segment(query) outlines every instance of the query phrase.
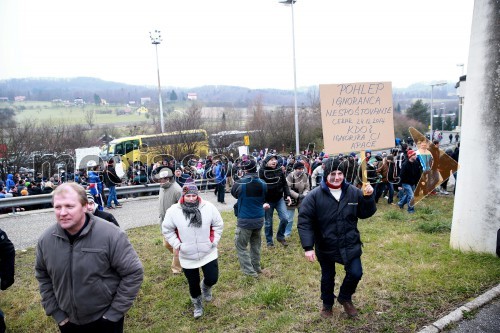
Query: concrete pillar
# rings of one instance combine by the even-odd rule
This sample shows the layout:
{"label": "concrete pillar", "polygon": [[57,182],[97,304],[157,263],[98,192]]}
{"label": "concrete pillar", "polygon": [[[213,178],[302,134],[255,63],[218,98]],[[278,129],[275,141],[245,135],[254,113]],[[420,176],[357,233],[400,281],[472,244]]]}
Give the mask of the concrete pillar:
{"label": "concrete pillar", "polygon": [[454,206],[450,245],[454,248],[467,251],[495,253],[497,238],[497,231],[500,227],[500,65],[500,0],[475,0],[473,16],[467,74],[467,91],[464,102],[458,177],[456,195]]}

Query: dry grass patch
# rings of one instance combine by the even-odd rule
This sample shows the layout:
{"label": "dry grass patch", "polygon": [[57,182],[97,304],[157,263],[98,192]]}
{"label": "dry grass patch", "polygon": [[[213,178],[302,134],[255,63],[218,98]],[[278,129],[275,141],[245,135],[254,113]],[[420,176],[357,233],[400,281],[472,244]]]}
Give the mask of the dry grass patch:
{"label": "dry grass patch", "polygon": [[[500,266],[496,257],[482,254],[462,253],[449,249],[449,231],[436,232],[418,227],[423,223],[451,223],[452,197],[432,197],[417,205],[415,214],[411,215],[383,202],[378,205],[379,210],[373,218],[360,221],[359,226],[364,244],[362,257],[364,273],[354,300],[361,313],[359,322],[348,320],[338,304],[334,308],[333,320],[323,320],[318,316],[321,305],[319,286],[320,272],[319,264],[306,262],[295,228],[288,249],[277,243],[274,249],[267,249],[263,238],[262,264],[270,273],[257,279],[246,277],[240,272],[234,244],[235,217],[229,212],[223,213],[225,228],[220,247],[220,279],[214,290],[214,301],[206,306],[204,318],[193,320],[187,284],[184,275],[173,276],[170,270],[171,256],[162,244],[159,226],[153,226],[129,230],[128,234],[145,267],[145,279],[138,297],[126,319],[126,332],[274,332],[414,332],[499,282]],[[34,275],[34,250],[17,253],[16,282],[8,291],[1,293],[0,306],[7,315],[7,321],[11,332],[58,332],[55,324],[42,310],[38,288]],[[336,291],[345,274],[343,266],[337,265]]]}

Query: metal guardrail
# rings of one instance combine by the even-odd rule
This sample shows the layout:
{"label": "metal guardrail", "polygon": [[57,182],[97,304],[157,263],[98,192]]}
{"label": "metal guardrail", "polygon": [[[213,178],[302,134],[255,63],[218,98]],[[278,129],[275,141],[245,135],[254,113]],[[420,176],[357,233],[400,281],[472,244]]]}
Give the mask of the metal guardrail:
{"label": "metal guardrail", "polygon": [[[0,209],[11,208],[14,212],[16,207],[24,207],[36,205],[50,204],[52,201],[52,194],[42,194],[38,195],[33,195],[14,197],[0,198]],[[116,189],[117,195],[125,195],[145,193],[158,192],[160,188],[160,183],[151,183],[153,184],[148,184],[129,186],[117,186]],[[216,184],[213,179],[206,179],[202,180],[198,179],[194,182],[202,191],[212,187]],[[106,196],[110,190],[106,188],[104,191]]]}

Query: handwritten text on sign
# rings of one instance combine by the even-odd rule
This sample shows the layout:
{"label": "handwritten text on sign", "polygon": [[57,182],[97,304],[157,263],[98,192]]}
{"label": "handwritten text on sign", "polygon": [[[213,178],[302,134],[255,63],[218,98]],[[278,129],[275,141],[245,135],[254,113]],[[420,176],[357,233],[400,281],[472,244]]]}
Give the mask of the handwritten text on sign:
{"label": "handwritten text on sign", "polygon": [[394,146],[394,136],[392,90],[391,82],[370,82],[367,83],[324,84],[320,86],[321,111],[325,152],[330,153],[341,153],[371,149],[382,149]]}

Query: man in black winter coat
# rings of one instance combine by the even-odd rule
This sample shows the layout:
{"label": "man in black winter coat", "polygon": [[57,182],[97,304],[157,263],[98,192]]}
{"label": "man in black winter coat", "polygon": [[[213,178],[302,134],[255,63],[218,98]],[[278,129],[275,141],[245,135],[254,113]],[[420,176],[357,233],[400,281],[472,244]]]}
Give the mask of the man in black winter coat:
{"label": "man in black winter coat", "polygon": [[[5,290],[11,286],[14,282],[15,256],[15,250],[14,246],[7,236],[7,235],[4,231],[0,229],[0,284],[1,290]],[[0,309],[0,333],[5,333],[6,327],[4,319],[4,314]]]}
{"label": "man in black winter coat", "polygon": [[291,204],[291,198],[290,191],[283,168],[278,165],[277,155],[272,154],[268,154],[263,161],[262,166],[259,170],[259,178],[263,180],[267,185],[266,200],[270,207],[265,213],[265,235],[268,248],[274,246],[273,237],[273,213],[276,208],[280,220],[276,236],[277,241],[285,247],[289,245],[285,239],[285,232],[288,221],[288,215],[286,206]]}
{"label": "man in black winter coat", "polygon": [[115,217],[110,213],[104,211],[100,211],[95,203],[93,195],[87,194],[87,201],[88,199],[87,207],[88,211],[95,216],[96,216],[114,224],[118,227],[119,227],[119,225]]}
{"label": "man in black winter coat", "polygon": [[338,300],[349,317],[357,317],[357,311],[352,302],[352,297],[362,276],[361,251],[362,244],[357,226],[358,218],[364,219],[372,216],[376,211],[372,185],[368,183],[365,188],[365,192],[346,182],[344,176],[347,165],[338,159],[328,159],[325,165],[325,177],[321,184],[307,195],[302,203],[298,219],[298,230],[302,246],[307,260],[314,262],[317,258],[321,267],[321,298],[324,304],[320,314],[325,318],[331,317],[334,302],[335,264],[339,263],[345,266],[346,275],[340,288]]}
{"label": "man in black winter coat", "polygon": [[112,203],[114,202],[116,208],[120,208],[122,206],[117,199],[116,188],[116,184],[121,184],[121,178],[117,175],[114,164],[114,160],[110,159],[106,168],[104,171],[104,182],[106,186],[109,190],[106,208],[111,209],[113,208]]}
{"label": "man in black winter coat", "polygon": [[399,191],[403,193],[399,202],[398,201],[398,205],[402,210],[405,204],[408,204],[408,213],[414,213],[414,192],[422,173],[422,168],[420,163],[417,160],[416,162],[417,156],[414,150],[408,150],[407,157],[408,155],[408,160],[404,163],[401,169],[400,180],[398,187]]}

